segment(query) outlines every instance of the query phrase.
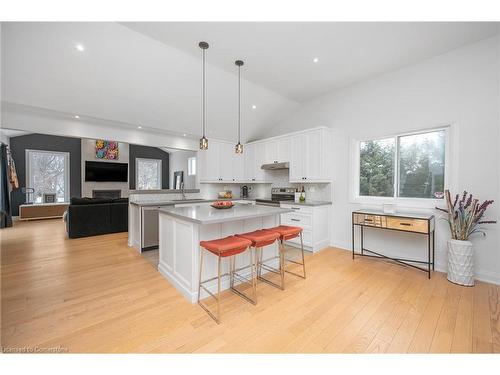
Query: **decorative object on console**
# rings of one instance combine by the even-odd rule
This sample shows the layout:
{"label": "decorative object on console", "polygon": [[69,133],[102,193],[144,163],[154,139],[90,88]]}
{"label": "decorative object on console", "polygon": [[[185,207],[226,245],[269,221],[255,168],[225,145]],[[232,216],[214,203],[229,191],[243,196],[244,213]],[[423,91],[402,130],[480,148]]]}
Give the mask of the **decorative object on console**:
{"label": "decorative object on console", "polygon": [[54,193],[44,193],[43,195],[43,199],[44,203],[55,203],[56,201],[56,194]]}
{"label": "decorative object on console", "polygon": [[460,199],[457,193],[453,202],[449,190],[445,190],[447,209],[437,207],[435,208],[446,213],[452,238],[448,242],[448,268],[447,277],[449,281],[459,285],[470,286],[474,286],[474,248],[472,242],[468,241],[471,235],[477,233],[487,235],[479,226],[481,224],[491,224],[497,222],[492,220],[482,220],[486,209],[495,201],[491,200],[487,200],[480,204],[478,199],[473,198],[473,195],[464,191]]}
{"label": "decorative object on console", "polygon": [[238,66],[238,142],[235,147],[235,151],[238,155],[243,153],[243,146],[240,141],[241,125],[241,68],[244,64],[245,63],[241,60],[236,60],[234,65]]}
{"label": "decorative object on console", "polygon": [[96,159],[116,160],[120,159],[119,158],[119,146],[118,142],[106,140],[98,139],[95,146],[96,154]]}
{"label": "decorative object on console", "polygon": [[203,42],[199,42],[199,46],[202,50],[202,137],[199,142],[199,146],[200,150],[208,150],[208,140],[205,135],[205,50],[209,48],[209,43],[201,41]]}

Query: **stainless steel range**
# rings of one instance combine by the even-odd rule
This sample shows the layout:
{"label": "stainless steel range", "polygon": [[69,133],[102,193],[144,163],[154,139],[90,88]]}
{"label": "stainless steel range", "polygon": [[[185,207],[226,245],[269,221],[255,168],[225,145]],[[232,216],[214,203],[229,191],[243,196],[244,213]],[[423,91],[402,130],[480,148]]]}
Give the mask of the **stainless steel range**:
{"label": "stainless steel range", "polygon": [[272,188],[271,193],[271,198],[261,199],[256,199],[256,204],[263,205],[279,206],[279,201],[289,201],[293,202],[295,198],[295,193],[296,189],[291,187],[287,187],[283,188]]}

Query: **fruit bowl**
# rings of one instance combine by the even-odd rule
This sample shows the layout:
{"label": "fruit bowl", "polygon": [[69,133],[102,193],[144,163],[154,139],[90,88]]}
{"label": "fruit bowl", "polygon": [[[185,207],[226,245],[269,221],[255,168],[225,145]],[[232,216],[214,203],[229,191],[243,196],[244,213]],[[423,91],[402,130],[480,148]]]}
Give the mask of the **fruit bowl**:
{"label": "fruit bowl", "polygon": [[233,207],[234,205],[235,204],[231,201],[217,201],[213,203],[212,202],[211,206],[217,209],[228,209]]}

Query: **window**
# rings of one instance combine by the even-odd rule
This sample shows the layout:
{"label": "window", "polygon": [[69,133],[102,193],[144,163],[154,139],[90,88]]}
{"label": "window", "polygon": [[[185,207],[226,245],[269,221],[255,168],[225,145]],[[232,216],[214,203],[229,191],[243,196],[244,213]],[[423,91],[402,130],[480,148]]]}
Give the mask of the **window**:
{"label": "window", "polygon": [[188,176],[192,176],[196,175],[196,157],[189,157],[188,160]]}
{"label": "window", "polygon": [[445,154],[447,131],[443,129],[433,131],[414,134],[403,135],[382,139],[363,141],[359,142],[359,196],[383,197],[420,198],[442,198],[445,184]]}
{"label": "window", "polygon": [[162,188],[162,160],[158,159],[150,159],[136,158],[136,188],[139,190],[154,190]]}
{"label": "window", "polygon": [[27,177],[28,187],[34,188],[34,203],[43,203],[43,194],[56,194],[56,202],[65,202],[69,201],[70,192],[69,191],[69,153],[63,152],[42,151],[34,150],[26,150]]}

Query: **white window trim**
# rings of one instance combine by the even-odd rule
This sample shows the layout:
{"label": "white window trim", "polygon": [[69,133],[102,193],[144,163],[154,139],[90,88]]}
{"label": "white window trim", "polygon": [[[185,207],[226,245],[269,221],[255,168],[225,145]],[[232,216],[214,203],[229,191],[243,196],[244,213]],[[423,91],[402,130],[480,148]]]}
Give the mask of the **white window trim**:
{"label": "white window trim", "polygon": [[71,196],[70,193],[70,152],[54,151],[43,150],[31,149],[25,149],[25,169],[26,187],[31,187],[31,173],[32,169],[31,168],[29,155],[31,152],[53,154],[61,154],[65,156],[65,167],[64,165],[65,171],[65,181],[64,202],[69,202]]}
{"label": "white window trim", "polygon": [[[198,165],[197,164],[197,159],[194,155],[193,157],[188,157],[188,169],[187,167],[188,172],[187,175],[190,176],[196,176],[197,174]],[[195,173],[189,173],[191,169],[190,166],[191,162],[194,158],[195,164]]]}
{"label": "white window trim", "polygon": [[[162,161],[161,159],[147,158],[136,158],[135,163],[135,170],[136,174],[135,177],[136,189],[139,190],[161,190],[162,188]],[[139,167],[140,161],[155,161],[159,162],[158,164],[159,188],[157,189],[140,189],[139,187],[139,183],[138,179],[139,175]]]}
{"label": "white window trim", "polygon": [[[367,205],[395,204],[399,207],[412,208],[432,208],[443,205],[445,199],[419,198],[397,197],[381,197],[359,196],[359,175],[360,171],[359,158],[359,150],[360,142],[365,141],[419,134],[441,130],[445,130],[445,167],[444,180],[445,184],[444,189],[448,189],[454,191],[457,185],[458,152],[458,139],[459,129],[457,123],[449,123],[444,125],[440,125],[415,131],[365,138],[350,138],[349,147],[349,203]],[[397,169],[397,163],[395,163],[395,186],[397,186],[398,173]]]}

